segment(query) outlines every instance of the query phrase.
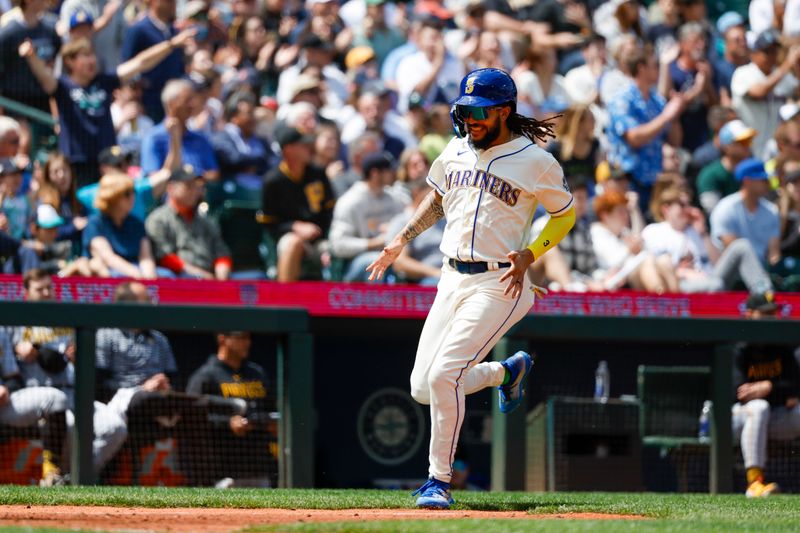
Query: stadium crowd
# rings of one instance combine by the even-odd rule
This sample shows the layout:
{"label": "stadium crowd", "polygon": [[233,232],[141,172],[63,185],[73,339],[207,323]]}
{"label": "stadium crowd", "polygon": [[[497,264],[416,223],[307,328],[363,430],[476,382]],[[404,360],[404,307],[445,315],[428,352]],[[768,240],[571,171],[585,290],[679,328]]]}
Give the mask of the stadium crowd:
{"label": "stadium crowd", "polygon": [[[800,1],[706,2],[702,0],[661,0],[645,3],[628,0],[539,0],[535,2],[459,0],[400,2],[381,0],[189,0],[21,0],[0,2],[0,95],[7,99],[0,122],[0,236],[4,272],[21,274],[38,266],[57,276],[184,277],[200,279],[365,280],[364,270],[424,194],[426,171],[454,133],[448,112],[462,76],[476,67],[497,67],[511,72],[519,90],[518,111],[538,117],[557,117],[557,136],[541,146],[557,157],[578,200],[579,221],[567,240],[535,266],[535,281],[568,291],[612,291],[624,286],[652,292],[705,291],[739,288],[759,293],[800,287],[800,112],[797,104],[800,68],[800,26],[791,18]],[[441,263],[438,226],[403,254],[388,281],[435,283]]]}

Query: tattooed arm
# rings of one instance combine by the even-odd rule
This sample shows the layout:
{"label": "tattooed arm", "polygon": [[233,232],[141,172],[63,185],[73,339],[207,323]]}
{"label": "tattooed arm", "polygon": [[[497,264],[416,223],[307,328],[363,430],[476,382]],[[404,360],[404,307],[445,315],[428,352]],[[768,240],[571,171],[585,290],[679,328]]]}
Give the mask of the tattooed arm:
{"label": "tattooed arm", "polygon": [[442,197],[437,191],[431,191],[422,201],[411,219],[401,232],[384,248],[380,256],[365,269],[370,273],[369,280],[380,280],[390,265],[397,259],[405,245],[434,224],[445,215],[442,204]]}

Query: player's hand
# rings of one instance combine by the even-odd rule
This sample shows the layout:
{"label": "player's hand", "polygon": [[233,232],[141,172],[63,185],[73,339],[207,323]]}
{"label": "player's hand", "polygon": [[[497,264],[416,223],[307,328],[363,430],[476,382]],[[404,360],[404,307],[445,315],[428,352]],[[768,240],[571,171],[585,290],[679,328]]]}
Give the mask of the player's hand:
{"label": "player's hand", "polygon": [[302,221],[295,221],[292,226],[292,231],[305,241],[312,241],[321,235],[322,231],[320,227],[314,223]]}
{"label": "player's hand", "polygon": [[398,237],[384,247],[379,257],[369,265],[367,266],[366,271],[370,272],[369,281],[380,280],[391,264],[395,261],[402,251],[406,244]]}
{"label": "player's hand", "polygon": [[737,398],[740,402],[745,403],[755,399],[759,399],[767,397],[771,393],[773,386],[771,381],[767,380],[763,380],[755,382],[742,384],[737,390]]}
{"label": "player's hand", "polygon": [[235,415],[230,418],[229,423],[230,429],[236,436],[241,437],[245,436],[250,429],[249,425],[249,421],[245,418],[239,415]]}
{"label": "player's hand", "polygon": [[516,298],[522,291],[524,286],[526,273],[528,268],[534,261],[533,253],[529,249],[515,250],[508,253],[507,256],[513,265],[503,274],[499,280],[500,283],[509,282],[504,291],[504,295],[511,294],[511,298]]}
{"label": "player's hand", "polygon": [[170,388],[169,380],[166,375],[162,373],[159,373],[152,376],[143,383],[142,386],[143,390],[152,392],[155,391],[168,391]]}

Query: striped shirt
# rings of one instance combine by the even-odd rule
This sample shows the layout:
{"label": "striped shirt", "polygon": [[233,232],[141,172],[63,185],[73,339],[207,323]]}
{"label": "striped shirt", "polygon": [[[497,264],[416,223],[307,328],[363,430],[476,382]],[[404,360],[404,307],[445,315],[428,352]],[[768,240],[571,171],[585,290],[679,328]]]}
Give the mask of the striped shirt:
{"label": "striped shirt", "polygon": [[102,328],[97,330],[96,343],[96,368],[106,370],[110,372],[114,381],[118,383],[120,388],[126,388],[138,386],[154,375],[161,373],[169,374],[177,372],[177,367],[172,350],[166,337],[161,332],[154,330],[137,331],[114,328]]}

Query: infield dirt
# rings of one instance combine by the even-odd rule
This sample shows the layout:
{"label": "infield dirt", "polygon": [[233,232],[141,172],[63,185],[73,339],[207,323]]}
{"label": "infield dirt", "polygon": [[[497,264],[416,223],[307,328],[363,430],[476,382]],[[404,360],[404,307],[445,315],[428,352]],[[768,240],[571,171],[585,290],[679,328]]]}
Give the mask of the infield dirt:
{"label": "infield dirt", "polygon": [[153,508],[15,505],[11,506],[0,506],[0,525],[112,531],[116,530],[166,532],[228,533],[250,526],[301,523],[328,522],[445,519],[540,520],[568,519],[573,520],[640,520],[645,518],[638,516],[591,513],[532,514],[520,511],[508,512],[478,511],[465,510],[431,511],[412,509],[358,509],[336,510],[271,509],[193,508]]}

